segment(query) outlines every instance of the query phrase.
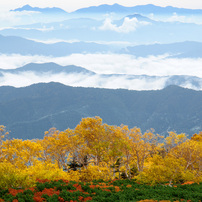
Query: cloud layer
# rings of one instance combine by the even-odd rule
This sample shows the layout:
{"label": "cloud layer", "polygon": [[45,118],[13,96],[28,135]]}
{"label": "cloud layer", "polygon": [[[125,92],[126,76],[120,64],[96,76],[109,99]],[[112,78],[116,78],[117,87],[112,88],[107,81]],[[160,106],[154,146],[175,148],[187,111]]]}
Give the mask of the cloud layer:
{"label": "cloud layer", "polygon": [[8,55],[2,54],[4,55],[0,55],[0,69],[14,69],[25,65],[29,63],[39,63],[54,62],[58,64],[63,66],[70,65],[75,65],[80,66],[100,74],[117,74],[140,75],[158,76],[179,75],[183,75],[196,76],[202,78],[202,58],[194,59],[185,58],[181,59],[170,58],[166,58],[167,55],[157,56],[151,56],[144,58],[141,57],[137,58],[131,55],[123,54],[73,54],[68,56],[62,57],[49,57],[36,55],[32,56],[31,55],[25,56],[16,54]]}
{"label": "cloud layer", "polygon": [[[0,86],[9,85],[17,87],[27,86],[34,83],[55,81],[56,82],[60,82],[67,85],[76,86],[91,87],[112,88],[114,89],[121,88],[139,90],[151,90],[162,89],[165,85],[168,78],[165,76],[182,75],[194,76],[202,78],[202,58],[198,59],[168,59],[164,56],[141,58],[137,58],[131,55],[109,54],[73,54],[69,56],[54,58],[42,56],[2,55],[0,55],[0,69],[14,69],[25,65],[32,62],[37,63],[55,62],[56,63],[63,66],[70,65],[75,65],[80,66],[97,73],[98,74],[124,74],[121,76],[115,76],[105,77],[98,75],[72,74],[73,75],[62,74],[43,74],[41,75],[30,72],[16,74],[4,73],[4,77],[0,77]],[[143,77],[130,79],[130,75],[137,75],[160,76],[163,78],[156,78],[150,79]],[[183,83],[184,87],[193,88],[191,82]],[[202,90],[202,82],[200,88],[198,89]]]}
{"label": "cloud layer", "polygon": [[83,87],[94,87],[105,88],[116,89],[120,88],[134,90],[152,90],[161,89],[165,86],[166,78],[148,80],[146,79],[130,79],[126,76],[119,76],[103,77],[99,75],[74,74],[67,74],[63,73],[57,74],[51,74],[47,73],[39,75],[32,72],[25,72],[27,73],[13,74],[7,73],[2,77],[0,77],[0,86],[7,86],[22,87],[41,82],[45,83],[52,82],[59,82],[68,85],[76,87],[80,86]]}
{"label": "cloud layer", "polygon": [[128,33],[136,30],[137,28],[137,27],[150,24],[150,23],[142,21],[138,21],[138,19],[136,18],[131,18],[131,19],[127,17],[125,18],[124,19],[123,24],[120,26],[115,25],[117,24],[113,24],[111,19],[110,18],[106,18],[106,20],[105,20],[103,25],[100,27],[99,28],[100,30],[104,30],[104,31],[108,30],[122,33]]}

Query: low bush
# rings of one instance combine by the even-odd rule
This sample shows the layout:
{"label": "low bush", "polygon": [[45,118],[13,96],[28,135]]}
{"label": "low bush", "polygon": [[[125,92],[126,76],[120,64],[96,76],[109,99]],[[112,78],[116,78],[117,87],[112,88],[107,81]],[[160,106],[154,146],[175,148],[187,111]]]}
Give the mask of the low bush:
{"label": "low bush", "polygon": [[164,200],[173,202],[176,201],[184,201],[201,202],[202,196],[202,183],[187,183],[170,186],[165,184],[163,185],[156,185],[152,186],[138,183],[134,180],[117,180],[107,181],[95,180],[91,182],[79,182],[63,180],[57,180],[53,181],[47,180],[38,180],[36,186],[32,188],[10,188],[0,189],[0,201],[17,202],[40,202],[45,201],[49,202],[82,201],[110,202],[121,201],[162,201]]}

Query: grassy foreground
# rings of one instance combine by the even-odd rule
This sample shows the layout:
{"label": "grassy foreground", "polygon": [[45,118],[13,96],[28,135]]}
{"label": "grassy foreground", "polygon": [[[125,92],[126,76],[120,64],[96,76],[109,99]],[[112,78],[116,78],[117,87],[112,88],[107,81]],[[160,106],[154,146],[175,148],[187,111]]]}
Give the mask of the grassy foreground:
{"label": "grassy foreground", "polygon": [[35,187],[23,189],[24,188],[18,188],[0,189],[0,202],[4,201],[15,202],[38,202],[47,201],[49,202],[82,201],[113,202],[118,201],[126,202],[131,201],[143,201],[147,202],[162,201],[160,202],[167,201],[186,201],[201,202],[202,198],[202,183],[187,183],[170,186],[166,185],[159,185],[151,186],[143,184],[139,184],[134,181],[136,180],[120,180],[106,181],[100,180],[89,182],[78,182],[63,180],[57,180],[53,181],[47,180],[38,180]]}

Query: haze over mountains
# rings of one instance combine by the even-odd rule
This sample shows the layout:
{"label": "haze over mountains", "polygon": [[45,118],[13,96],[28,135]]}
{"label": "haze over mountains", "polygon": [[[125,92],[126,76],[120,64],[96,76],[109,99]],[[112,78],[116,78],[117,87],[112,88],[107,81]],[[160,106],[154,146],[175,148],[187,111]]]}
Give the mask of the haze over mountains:
{"label": "haze over mountains", "polygon": [[0,53],[5,54],[13,54],[32,55],[36,55],[55,56],[56,57],[69,55],[75,53],[116,53],[131,54],[137,57],[146,57],[151,55],[155,56],[168,54],[168,57],[179,58],[198,58],[202,57],[202,42],[187,41],[168,44],[159,44],[145,45],[127,46],[124,48],[117,48],[115,49],[113,45],[104,45],[99,43],[91,42],[74,42],[70,43],[64,42],[60,42],[48,44],[26,39],[20,37],[12,36],[6,36],[0,35],[0,42],[1,46],[0,49]]}
{"label": "haze over mountains", "polygon": [[131,127],[138,126],[144,131],[153,127],[158,133],[166,135],[170,129],[180,133],[185,132],[190,135],[201,130],[202,97],[201,99],[202,80],[202,9],[189,9],[170,7],[161,7],[149,4],[131,7],[126,7],[118,4],[110,5],[103,5],[79,9],[70,13],[60,8],[41,8],[28,5],[11,10],[9,15],[16,18],[15,22],[9,18],[0,22],[0,124],[6,125],[11,132],[11,137],[27,138],[42,137],[44,131],[56,126],[60,131],[70,127],[75,127],[83,117],[99,115],[106,123],[119,125],[123,123]]}
{"label": "haze over mountains", "polygon": [[56,57],[61,56],[65,56],[74,53],[86,53],[107,52],[111,49],[106,45],[98,44],[91,42],[73,42],[75,43],[60,42],[52,44],[48,44],[32,41],[34,40],[28,40],[20,37],[12,36],[4,36],[0,35],[0,42],[1,46],[0,49],[0,53],[5,54],[12,54],[33,55],[37,55],[54,56]]}
{"label": "haze over mountains", "polygon": [[[81,9],[71,13],[67,13],[60,9],[56,8],[33,8],[28,5],[17,9],[11,12],[15,14],[21,13],[25,13],[26,17],[22,18],[18,16],[22,21],[21,26],[9,27],[9,25],[5,26],[0,30],[0,34],[7,35],[13,35],[40,40],[55,39],[67,40],[94,41],[128,41],[132,43],[151,43],[155,42],[164,43],[172,43],[178,41],[202,41],[201,35],[202,29],[201,21],[202,17],[202,11],[200,10],[173,8],[175,7],[161,7],[152,5],[148,5],[131,7],[126,7],[116,4],[112,5],[103,5],[96,7],[92,7]],[[128,37],[123,40],[123,34]],[[56,17],[52,19],[51,15]],[[26,22],[22,23],[24,19]]]}
{"label": "haze over mountains", "polygon": [[32,28],[30,25],[14,27],[5,27],[0,30],[0,34],[5,35],[11,35],[20,36],[26,38],[38,40],[52,40],[56,39],[74,41],[74,40],[85,41],[97,41],[105,43],[120,41],[133,43],[138,44],[147,43],[145,44],[150,44],[154,42],[163,43],[173,43],[177,41],[181,42],[186,41],[197,41],[201,42],[202,40],[200,33],[202,32],[202,25],[198,24],[182,22],[151,22],[140,20],[136,17],[132,18],[125,16],[123,23],[121,25],[122,18],[118,21],[114,21],[110,17],[99,21],[94,19],[92,20],[88,18],[80,18],[72,20],[67,20],[56,23],[45,23],[35,24]]}

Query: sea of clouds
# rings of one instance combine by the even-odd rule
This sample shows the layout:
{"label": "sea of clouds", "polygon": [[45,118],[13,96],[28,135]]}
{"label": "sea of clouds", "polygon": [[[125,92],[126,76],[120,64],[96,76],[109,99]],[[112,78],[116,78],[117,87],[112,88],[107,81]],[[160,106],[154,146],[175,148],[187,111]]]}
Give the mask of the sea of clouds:
{"label": "sea of clouds", "polygon": [[[8,73],[4,73],[0,78],[0,86],[4,86],[8,85],[16,87],[22,87],[41,82],[45,82],[47,83],[53,81],[62,83],[66,85],[75,86],[90,87],[109,88],[114,89],[121,88],[135,90],[155,90],[164,88],[168,78],[173,75],[179,75],[196,76],[202,79],[202,58],[196,59],[185,59],[166,58],[166,55],[158,56],[152,56],[144,58],[137,58],[133,56],[125,54],[74,54],[63,57],[50,57],[35,55],[27,55],[29,56],[15,54],[9,55],[2,54],[0,57],[0,69],[14,69],[30,63],[42,63],[53,62],[63,66],[72,65],[80,66],[96,73],[95,75],[83,74],[70,74],[62,73],[54,74],[50,73],[38,74],[35,72],[25,72],[16,74]],[[183,84],[183,87],[192,88],[194,89],[193,85],[189,82]],[[144,76],[131,79],[131,75],[146,75],[151,77],[144,77]],[[199,87],[198,89],[202,91],[202,81]],[[103,74],[107,74],[109,76],[103,76]],[[113,74],[122,74],[118,76]]]}

